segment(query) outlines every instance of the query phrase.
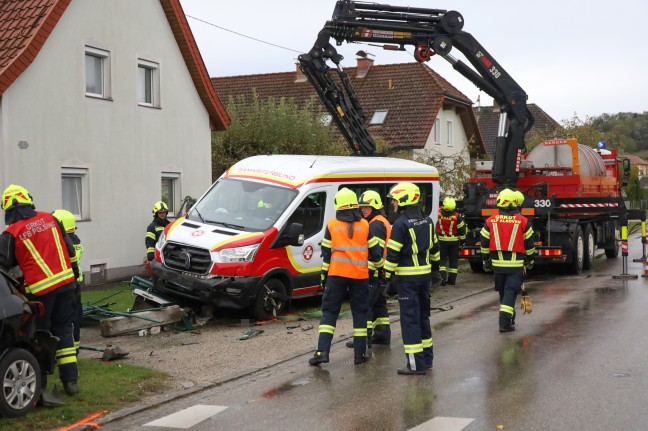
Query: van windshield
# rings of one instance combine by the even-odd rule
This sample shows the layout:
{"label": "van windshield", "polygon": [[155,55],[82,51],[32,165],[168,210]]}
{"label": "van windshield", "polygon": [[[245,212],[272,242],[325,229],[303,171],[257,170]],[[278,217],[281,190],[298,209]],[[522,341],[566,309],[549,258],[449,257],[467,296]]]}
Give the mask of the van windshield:
{"label": "van windshield", "polygon": [[187,216],[187,219],[231,228],[244,231],[264,231],[272,227],[296,196],[298,192],[292,189],[237,179],[221,178],[193,208]]}

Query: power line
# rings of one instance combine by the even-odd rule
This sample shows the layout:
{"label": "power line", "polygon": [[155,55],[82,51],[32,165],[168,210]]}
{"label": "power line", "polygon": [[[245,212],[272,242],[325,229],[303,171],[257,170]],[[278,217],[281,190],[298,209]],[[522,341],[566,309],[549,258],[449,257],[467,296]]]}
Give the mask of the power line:
{"label": "power line", "polygon": [[265,44],[300,54],[304,53],[303,52],[272,43],[256,38],[234,31],[217,25],[190,15],[186,15],[187,17],[206,24],[228,32],[259,42]]}

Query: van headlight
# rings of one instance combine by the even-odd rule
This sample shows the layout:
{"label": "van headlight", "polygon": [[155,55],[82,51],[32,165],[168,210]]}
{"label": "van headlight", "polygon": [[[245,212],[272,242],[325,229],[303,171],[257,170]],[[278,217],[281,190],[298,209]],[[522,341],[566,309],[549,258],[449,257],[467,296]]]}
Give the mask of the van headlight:
{"label": "van headlight", "polygon": [[156,244],[157,248],[161,250],[164,245],[166,241],[166,239],[164,231],[160,233],[160,235]]}
{"label": "van headlight", "polygon": [[252,262],[261,243],[253,245],[223,249],[216,252],[212,252],[212,258],[215,263],[223,263],[246,262]]}

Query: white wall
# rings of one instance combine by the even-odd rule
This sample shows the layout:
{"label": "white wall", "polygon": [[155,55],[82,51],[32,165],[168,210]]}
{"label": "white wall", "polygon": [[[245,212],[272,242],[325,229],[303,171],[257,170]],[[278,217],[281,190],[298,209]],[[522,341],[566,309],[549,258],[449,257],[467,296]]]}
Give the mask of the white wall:
{"label": "white wall", "polygon": [[[81,267],[87,272],[91,264],[105,263],[112,274],[120,274],[141,264],[146,253],[144,244],[145,230],[152,217],[152,204],[161,198],[161,171],[181,172],[181,189],[178,194],[178,200],[187,195],[198,197],[211,184],[211,137],[208,114],[197,93],[164,13],[158,0],[84,0],[71,3],[36,59],[2,96],[0,133],[1,177],[4,187],[11,183],[21,184],[31,192],[38,210],[49,211],[62,207],[61,167],[78,167],[89,168],[90,194],[90,218],[76,223],[85,251]],[[111,51],[112,101],[85,97],[85,45]],[[137,58],[158,62],[160,66],[161,108],[142,107],[137,104]],[[19,149],[18,141],[28,142],[28,149]]]}
{"label": "white wall", "polygon": [[[447,157],[453,156],[462,155],[466,162],[470,163],[470,156],[468,146],[468,139],[460,117],[453,108],[445,110],[441,109],[437,117],[440,121],[440,138],[437,144],[434,141],[434,128],[430,131],[423,151],[419,150],[415,150],[415,154],[427,151],[433,151]],[[448,120],[452,122],[452,146],[447,146],[447,138],[448,134],[447,125]]]}

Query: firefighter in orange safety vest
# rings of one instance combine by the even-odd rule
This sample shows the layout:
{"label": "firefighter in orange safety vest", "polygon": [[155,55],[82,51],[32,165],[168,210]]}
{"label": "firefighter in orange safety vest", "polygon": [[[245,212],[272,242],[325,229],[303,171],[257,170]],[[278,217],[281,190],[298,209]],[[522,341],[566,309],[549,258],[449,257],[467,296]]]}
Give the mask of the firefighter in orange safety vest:
{"label": "firefighter in orange safety vest", "polygon": [[433,342],[430,321],[430,286],[433,278],[432,271],[438,276],[439,248],[432,219],[424,214],[419,203],[420,188],[411,182],[401,182],[392,187],[387,197],[391,199],[394,210],[400,214],[399,218],[394,222],[387,246],[387,256],[385,262],[386,279],[390,279],[394,273],[397,282],[401,329],[406,359],[406,367],[397,370],[397,374],[414,375],[424,375],[428,369],[432,369],[433,359]]}
{"label": "firefighter in orange safety vest", "polygon": [[328,222],[321,245],[323,260],[321,274],[321,282],[324,289],[322,300],[322,316],[320,320],[317,351],[308,363],[313,366],[329,362],[329,353],[336,327],[336,323],[345,297],[349,292],[353,324],[354,344],[354,364],[361,364],[367,361],[367,326],[369,275],[369,260],[377,270],[383,267],[383,251],[378,238],[371,236],[368,222],[362,218],[358,210],[358,200],[356,194],[348,188],[342,188],[336,193],[334,204],[336,216]]}
{"label": "firefighter in orange safety vest", "polygon": [[[2,195],[1,207],[5,212],[5,223],[7,227],[0,237],[0,266],[9,269],[19,266],[24,278],[23,290],[28,299],[42,302],[45,314],[37,319],[37,328],[50,332],[59,339],[56,352],[59,375],[66,393],[72,395],[78,393],[77,381],[78,377],[77,358],[73,336],[74,292],[79,271],[77,265],[71,261],[75,256],[75,248],[60,223],[52,214],[35,210],[32,197],[24,187],[12,184],[5,189]],[[47,375],[43,369],[42,380],[43,392],[47,385]]]}
{"label": "firefighter in orange safety vest", "polygon": [[522,290],[524,268],[531,269],[534,264],[535,247],[534,242],[534,231],[528,219],[517,212],[517,208],[519,200],[517,193],[509,189],[504,189],[498,194],[497,203],[499,214],[489,217],[481,231],[480,245],[484,270],[492,270],[494,274],[495,287],[499,294],[500,299],[499,320],[499,332],[509,332],[515,330],[515,304],[517,296]]}
{"label": "firefighter in orange safety vest", "polygon": [[[377,269],[370,260],[369,265],[369,308],[367,324],[367,336],[368,348],[373,344],[390,345],[391,331],[386,299],[387,295],[386,291],[387,287],[383,268]],[[377,238],[382,250],[386,250],[385,247],[391,232],[391,225],[388,220],[379,194],[373,190],[367,190],[361,194],[358,200],[360,209],[364,218],[369,223],[370,235]],[[353,341],[348,341],[345,346],[353,348]],[[383,256],[387,253],[383,252]]]}
{"label": "firefighter in orange safety vest", "polygon": [[441,285],[455,285],[458,272],[459,252],[464,243],[466,238],[467,228],[462,216],[456,210],[456,200],[450,197],[446,197],[443,202],[442,206],[439,210],[438,222],[436,228],[437,238],[439,242],[440,252],[440,265],[439,269],[442,277]]}

